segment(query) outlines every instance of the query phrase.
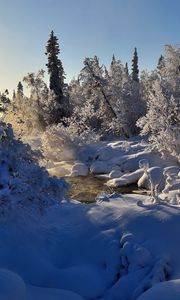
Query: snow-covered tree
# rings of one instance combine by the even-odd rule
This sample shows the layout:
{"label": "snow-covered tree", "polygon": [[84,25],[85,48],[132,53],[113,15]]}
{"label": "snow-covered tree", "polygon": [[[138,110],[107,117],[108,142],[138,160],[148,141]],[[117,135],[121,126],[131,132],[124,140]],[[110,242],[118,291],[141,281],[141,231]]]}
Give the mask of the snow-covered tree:
{"label": "snow-covered tree", "polygon": [[[69,91],[73,109],[73,114],[70,123],[79,122],[81,128],[80,131],[84,132],[82,125],[83,122],[85,127],[86,132],[96,132],[97,136],[102,136],[107,134],[111,132],[114,125],[114,119],[118,120],[116,114],[113,104],[110,99],[108,88],[109,77],[107,69],[100,65],[99,60],[96,55],[92,58],[86,58],[84,62],[84,67],[81,71],[79,77],[78,75],[78,80],[73,80],[70,84]],[[74,124],[74,128],[78,127]],[[84,120],[82,122],[78,120]]]}
{"label": "snow-covered tree", "polygon": [[172,155],[178,158],[180,157],[180,89],[180,73],[179,69],[180,63],[180,48],[170,46],[166,46],[166,52],[161,66],[159,75],[159,67],[158,69],[156,78],[149,87],[149,95],[147,101],[147,111],[146,115],[139,120],[138,125],[142,128],[141,134],[148,134],[151,142],[152,147],[160,152],[165,155]]}
{"label": "snow-covered tree", "polygon": [[125,68],[125,73],[128,77],[129,73],[128,64],[126,61]]}
{"label": "snow-covered tree", "polygon": [[17,86],[17,96],[22,97],[23,97],[23,86],[21,82],[22,81],[20,81]]}
{"label": "snow-covered tree", "polygon": [[113,106],[116,112],[119,124],[119,133],[124,135],[128,137],[132,135],[137,133],[136,120],[143,114],[143,110],[140,92],[140,88],[139,81],[133,80],[131,76],[129,75],[127,63],[124,67],[120,61],[115,59],[114,55],[113,57],[109,72],[109,78],[108,87],[110,98],[111,103],[113,103]]}
{"label": "snow-covered tree", "polygon": [[6,112],[6,109],[7,111],[9,105],[10,105],[9,93],[7,89],[1,93],[0,94],[0,113],[2,113]]}

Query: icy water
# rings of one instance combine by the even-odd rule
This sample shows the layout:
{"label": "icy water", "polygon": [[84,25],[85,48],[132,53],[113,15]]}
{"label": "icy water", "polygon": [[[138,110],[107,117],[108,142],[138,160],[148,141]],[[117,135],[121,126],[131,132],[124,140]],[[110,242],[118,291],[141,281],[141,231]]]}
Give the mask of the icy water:
{"label": "icy water", "polygon": [[70,172],[72,166],[72,162],[58,162],[55,167],[48,170],[51,175],[56,175],[57,177],[61,177],[63,176],[66,180],[66,181],[70,183],[69,197],[72,199],[87,203],[90,203],[95,202],[97,195],[104,194],[104,193],[108,194],[112,194],[114,192],[124,194],[134,193],[138,194],[142,194],[142,191],[138,189],[137,185],[135,184],[125,187],[119,187],[114,188],[106,186],[105,184],[107,180],[105,180],[99,179],[92,175],[89,175],[85,177],[81,176],[75,177],[66,176],[71,173]]}
{"label": "icy water", "polygon": [[127,187],[115,188],[109,187],[103,184],[107,181],[105,180],[99,179],[91,175],[90,175],[86,177],[65,177],[66,180],[70,183],[71,187],[69,193],[69,198],[74,199],[82,202],[89,203],[95,202],[95,197],[96,199],[97,195],[106,193],[107,194],[111,194],[114,192],[123,194],[136,193],[140,193],[138,190],[137,185],[131,185]]}

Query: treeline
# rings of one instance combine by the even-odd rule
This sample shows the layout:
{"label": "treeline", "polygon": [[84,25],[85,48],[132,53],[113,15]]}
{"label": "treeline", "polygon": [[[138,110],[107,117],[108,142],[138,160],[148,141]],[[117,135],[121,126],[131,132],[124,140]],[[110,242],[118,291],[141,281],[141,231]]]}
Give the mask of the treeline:
{"label": "treeline", "polygon": [[5,105],[5,119],[19,124],[21,134],[23,129],[25,134],[37,131],[44,131],[52,137],[65,136],[73,141],[84,141],[89,142],[95,139],[100,139],[115,136],[124,136],[128,138],[139,133],[149,136],[152,147],[166,155],[170,154],[179,158],[180,140],[180,66],[180,47],[166,46],[164,56],[161,56],[156,69],[149,73],[143,70],[139,76],[137,48],[135,48],[132,60],[131,72],[129,71],[127,63],[123,65],[120,60],[113,55],[111,63],[109,68],[100,64],[99,58],[95,56],[92,58],[85,58],[84,62],[84,66],[77,78],[72,80],[68,86],[65,82],[65,74],[62,63],[59,57],[60,51],[58,40],[52,31],[48,40],[46,48],[47,62],[47,68],[49,76],[49,87],[44,80],[44,71],[40,70],[37,74],[29,73],[24,77],[23,81],[30,90],[30,98],[26,97],[23,92],[23,86],[21,82],[18,84],[17,91],[13,93],[13,98],[10,105]]}

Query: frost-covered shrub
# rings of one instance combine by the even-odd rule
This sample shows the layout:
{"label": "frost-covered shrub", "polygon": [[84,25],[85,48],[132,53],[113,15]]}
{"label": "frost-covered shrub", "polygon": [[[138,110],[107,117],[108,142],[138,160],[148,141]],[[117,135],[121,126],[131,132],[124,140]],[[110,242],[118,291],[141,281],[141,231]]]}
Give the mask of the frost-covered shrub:
{"label": "frost-covered shrub", "polygon": [[78,114],[78,112],[72,115],[68,120],[66,127],[62,123],[56,124],[58,125],[49,126],[44,133],[42,137],[42,141],[43,151],[46,157],[50,159],[57,160],[57,161],[62,160],[70,160],[75,158],[78,147],[98,141],[100,137],[96,131],[89,125],[89,121],[86,114]]}
{"label": "frost-covered shrub", "polygon": [[8,209],[12,208],[12,206],[25,207],[30,209],[43,211],[44,210],[52,205],[56,205],[62,201],[66,197],[66,193],[68,186],[64,179],[58,179],[55,177],[50,177],[47,171],[43,168],[39,166],[37,160],[38,158],[36,153],[32,151],[29,145],[24,144],[20,141],[15,139],[10,125],[1,122],[0,125],[0,211],[1,213]]}

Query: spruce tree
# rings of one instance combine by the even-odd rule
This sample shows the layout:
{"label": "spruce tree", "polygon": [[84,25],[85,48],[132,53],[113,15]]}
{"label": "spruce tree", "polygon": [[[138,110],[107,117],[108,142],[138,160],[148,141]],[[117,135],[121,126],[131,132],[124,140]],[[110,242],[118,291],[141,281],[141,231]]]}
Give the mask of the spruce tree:
{"label": "spruce tree", "polygon": [[23,97],[23,86],[21,82],[22,81],[20,81],[17,86],[17,96],[22,97]]}
{"label": "spruce tree", "polygon": [[111,67],[115,64],[116,60],[115,55],[113,54],[111,63]]}
{"label": "spruce tree", "polygon": [[126,61],[125,67],[124,71],[125,69],[125,73],[128,77],[129,73],[128,64]]}
{"label": "spruce tree", "polygon": [[157,66],[158,73],[161,75],[161,72],[164,66],[164,57],[162,54],[159,58]]}
{"label": "spruce tree", "polygon": [[51,31],[50,37],[47,43],[46,50],[46,54],[48,59],[48,63],[46,65],[48,69],[48,72],[50,76],[50,88],[59,99],[59,102],[61,102],[61,98],[63,97],[63,92],[64,80],[65,76],[64,71],[61,60],[58,57],[60,50],[58,40],[59,39],[55,36],[53,31]]}
{"label": "spruce tree", "polygon": [[138,59],[137,48],[135,48],[133,57],[132,62],[132,77],[133,81],[139,82],[139,76],[138,78],[139,73],[138,64]]}

